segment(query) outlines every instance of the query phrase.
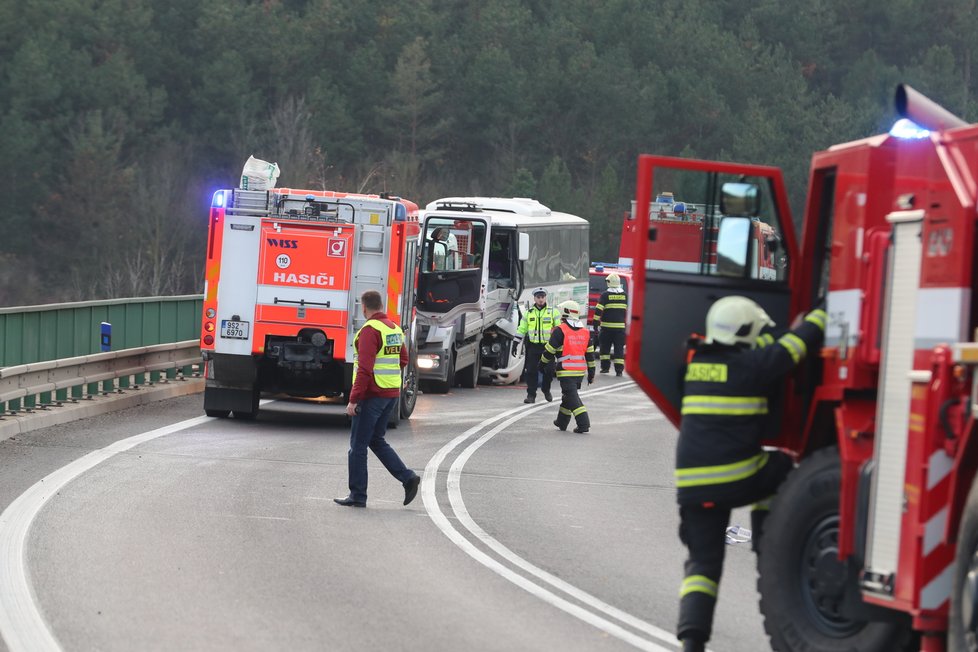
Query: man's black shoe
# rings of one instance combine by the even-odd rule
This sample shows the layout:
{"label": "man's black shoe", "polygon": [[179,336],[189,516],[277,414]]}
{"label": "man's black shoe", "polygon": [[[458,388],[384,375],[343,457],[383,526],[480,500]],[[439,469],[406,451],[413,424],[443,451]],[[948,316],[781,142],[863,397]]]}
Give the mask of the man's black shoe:
{"label": "man's black shoe", "polygon": [[559,422],[556,419],[553,423],[558,429],[562,431],[566,431],[566,426],[561,426]]}
{"label": "man's black shoe", "polygon": [[420,476],[416,476],[403,484],[405,492],[404,505],[411,503],[416,496],[418,492],[419,485],[421,480]]}
{"label": "man's black shoe", "polygon": [[361,501],[357,501],[351,498],[353,497],[349,496],[342,498],[334,498],[334,502],[340,505],[345,506],[359,507],[362,508],[366,507],[366,503]]}
{"label": "man's black shoe", "polygon": [[544,397],[548,402],[552,402],[553,401],[553,397],[551,391],[549,390],[544,389],[542,392]]}
{"label": "man's black shoe", "polygon": [[533,396],[528,396],[522,401],[526,404],[531,404],[535,403],[535,397]]}
{"label": "man's black shoe", "polygon": [[618,377],[620,377],[624,374],[620,371],[616,371],[616,376]]}
{"label": "man's black shoe", "polygon": [[589,432],[589,428],[585,427],[583,428],[579,427],[575,427],[573,431],[575,433],[587,433]]}

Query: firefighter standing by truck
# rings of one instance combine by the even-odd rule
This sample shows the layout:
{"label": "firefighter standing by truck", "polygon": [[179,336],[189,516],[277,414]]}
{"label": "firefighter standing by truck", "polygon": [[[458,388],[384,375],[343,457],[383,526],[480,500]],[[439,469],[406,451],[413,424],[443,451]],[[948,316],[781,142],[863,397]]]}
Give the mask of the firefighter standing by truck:
{"label": "firefighter standing by truck", "polygon": [[576,301],[570,300],[561,303],[558,307],[561,319],[559,326],[552,331],[540,364],[547,364],[556,359],[556,375],[561,386],[562,398],[557,418],[553,423],[561,431],[565,431],[573,416],[576,422],[575,433],[589,433],[590,422],[588,413],[579,395],[579,390],[586,373],[588,384],[593,383],[595,371],[594,352],[589,333],[584,323],[580,319],[580,307]]}
{"label": "firefighter standing by truck", "polygon": [[545,399],[549,402],[553,400],[551,392],[552,375],[541,362],[541,357],[554,329],[560,323],[560,315],[557,309],[547,306],[547,290],[541,287],[533,290],[534,303],[520,321],[512,347],[512,354],[516,356],[520,342],[526,339],[525,350],[524,372],[527,385],[527,395],[523,403],[533,404],[535,400],[538,384]]}
{"label": "firefighter standing by truck", "polygon": [[705,342],[696,347],[686,371],[675,472],[680,516],[679,537],[689,550],[681,592],[677,635],[687,652],[703,651],[710,635],[725,551],[725,534],[732,508],[754,504],[751,516],[755,551],[761,534],[768,502],[794,465],[791,457],[781,452],[763,451],[761,441],[768,412],[767,396],[772,387],[822,341],[827,314],[821,309],[810,312],[799,326],[776,340],[769,334],[760,335],[761,329],[775,324],[761,307],[746,297],[730,296],[717,300],[707,313]]}
{"label": "firefighter standing by truck", "polygon": [[[600,357],[600,373],[608,373],[613,361],[616,375],[622,377],[624,368],[624,353],[626,318],[628,303],[628,298],[617,273],[611,273],[606,277],[607,290],[602,294],[594,308],[593,326],[599,343]],[[612,359],[612,349],[615,355]]]}

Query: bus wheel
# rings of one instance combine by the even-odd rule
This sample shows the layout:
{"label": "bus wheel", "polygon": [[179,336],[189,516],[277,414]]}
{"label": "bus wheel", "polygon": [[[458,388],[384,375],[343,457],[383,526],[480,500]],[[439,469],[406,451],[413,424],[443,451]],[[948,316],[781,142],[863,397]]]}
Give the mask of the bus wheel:
{"label": "bus wheel", "polygon": [[959,531],[955,562],[954,581],[951,597],[948,649],[964,652],[978,652],[978,483],[974,483],[970,490]]}
{"label": "bus wheel", "polygon": [[478,360],[471,365],[460,372],[459,384],[461,387],[470,389],[475,388],[478,384],[480,365]]}
{"label": "bus wheel", "polygon": [[230,410],[209,409],[205,409],[205,413],[207,417],[223,418],[227,418],[230,414]]}
{"label": "bus wheel", "polygon": [[847,591],[859,591],[851,583],[856,575],[849,570],[847,561],[838,559],[839,505],[841,475],[838,449],[830,448],[815,452],[790,474],[776,495],[765,523],[758,561],[760,604],[765,629],[770,638],[772,649],[781,652],[826,652],[843,649],[864,652],[887,652],[906,649],[911,635],[909,620],[898,616],[892,621],[870,621],[853,618],[845,609]]}

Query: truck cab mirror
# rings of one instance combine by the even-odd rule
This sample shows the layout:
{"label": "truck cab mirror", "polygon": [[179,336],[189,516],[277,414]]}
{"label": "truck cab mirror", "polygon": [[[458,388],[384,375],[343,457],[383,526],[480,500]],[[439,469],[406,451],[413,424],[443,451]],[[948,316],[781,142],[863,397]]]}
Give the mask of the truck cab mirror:
{"label": "truck cab mirror", "polygon": [[518,256],[517,256],[520,261],[525,261],[529,259],[530,248],[529,245],[529,234],[525,232],[519,232],[518,235],[517,252]]}
{"label": "truck cab mirror", "polygon": [[[745,278],[749,259],[750,234],[751,230],[751,219],[746,217],[724,217],[720,222],[717,237],[717,275]],[[724,184],[724,188],[730,184]]]}
{"label": "truck cab mirror", "polygon": [[759,187],[755,184],[743,182],[727,182],[722,185],[721,206],[721,213],[725,216],[746,216],[751,217],[759,215],[761,206]]}

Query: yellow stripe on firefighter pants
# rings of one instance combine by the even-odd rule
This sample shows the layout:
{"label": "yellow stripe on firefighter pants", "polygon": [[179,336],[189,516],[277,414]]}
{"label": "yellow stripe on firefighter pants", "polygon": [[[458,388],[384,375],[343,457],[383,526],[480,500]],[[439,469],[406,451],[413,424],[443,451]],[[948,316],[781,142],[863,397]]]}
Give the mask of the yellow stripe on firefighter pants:
{"label": "yellow stripe on firefighter pants", "polygon": [[721,484],[733,482],[747,478],[757,473],[767,463],[769,456],[767,452],[763,452],[757,455],[742,461],[724,465],[675,469],[675,475],[677,487],[703,486]]}
{"label": "yellow stripe on firefighter pants", "polygon": [[692,592],[701,592],[715,598],[717,597],[718,589],[718,583],[703,575],[692,575],[684,578],[680,591],[680,597],[683,597]]}

